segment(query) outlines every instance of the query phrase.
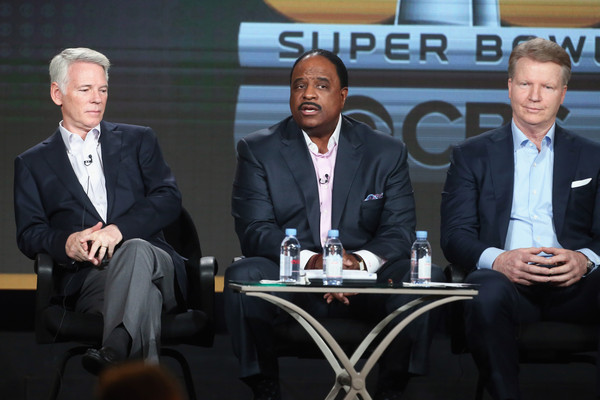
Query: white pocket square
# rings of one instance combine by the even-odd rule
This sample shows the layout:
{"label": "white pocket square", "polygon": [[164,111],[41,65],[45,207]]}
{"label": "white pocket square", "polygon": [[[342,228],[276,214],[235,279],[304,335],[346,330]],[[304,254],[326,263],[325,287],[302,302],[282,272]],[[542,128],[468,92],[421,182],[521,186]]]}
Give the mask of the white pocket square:
{"label": "white pocket square", "polygon": [[591,179],[593,178],[588,178],[586,179],[585,179],[574,181],[571,184],[571,188],[575,188],[580,187],[586,185],[591,182]]}

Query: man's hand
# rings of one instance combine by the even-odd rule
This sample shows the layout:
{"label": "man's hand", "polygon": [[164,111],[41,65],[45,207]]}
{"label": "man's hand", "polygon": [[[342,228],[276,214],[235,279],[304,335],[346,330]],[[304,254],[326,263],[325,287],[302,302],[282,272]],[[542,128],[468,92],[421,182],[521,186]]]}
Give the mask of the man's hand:
{"label": "man's hand", "polygon": [[323,269],[323,259],[322,254],[314,254],[314,255],[310,257],[305,266],[305,270],[314,269],[324,270]]}
{"label": "man's hand", "polygon": [[65,246],[65,250],[68,257],[76,261],[88,261],[88,257],[89,249],[88,242],[86,238],[94,232],[100,230],[102,226],[102,222],[98,222],[95,226],[86,229],[82,231],[72,233],[68,238]]}
{"label": "man's hand", "polygon": [[[493,269],[503,273],[513,282],[528,286],[538,283],[549,283],[558,286],[569,286],[578,281],[585,274],[587,261],[586,257],[581,253],[569,250],[554,248],[547,248],[527,248],[510,250],[500,254],[494,262]],[[550,257],[538,256],[542,252],[551,255]]]}
{"label": "man's hand", "polygon": [[89,244],[89,249],[86,260],[91,262],[95,265],[100,265],[105,256],[110,260],[114,253],[115,247],[119,244],[123,237],[120,231],[116,225],[112,224],[101,229],[93,231],[85,237]]}
{"label": "man's hand", "polygon": [[347,253],[344,249],[343,260],[343,267],[344,269],[353,270],[358,270],[360,269],[360,265],[358,259],[350,253]]}
{"label": "man's hand", "polygon": [[349,305],[350,301],[349,301],[348,297],[356,295],[358,293],[325,293],[323,297],[329,305],[334,299],[339,301],[343,303],[345,305]]}
{"label": "man's hand", "polygon": [[[351,296],[356,295],[356,293],[326,293],[323,297],[329,305],[334,299],[339,301],[346,305],[349,305],[349,301],[348,297]],[[344,251],[343,258],[343,269],[359,269],[359,265],[358,261],[355,257],[348,253]],[[311,269],[323,268],[323,259],[321,255],[317,254],[312,256],[307,263],[307,269]]]}
{"label": "man's hand", "polygon": [[[343,257],[343,269],[352,269],[356,270],[360,269],[360,265],[357,259],[352,255],[344,250]],[[323,269],[323,262],[324,262],[322,254],[314,254],[308,261],[304,269]]]}
{"label": "man's hand", "polygon": [[580,280],[587,271],[587,257],[581,252],[571,250],[555,248],[547,248],[543,247],[542,251],[548,254],[552,254],[552,257],[547,258],[548,262],[556,266],[549,269],[550,276],[548,278],[548,282],[553,285],[563,287],[569,286]]}
{"label": "man's hand", "polygon": [[548,258],[537,255],[542,252],[542,248],[522,248],[503,252],[497,257],[493,264],[492,268],[504,274],[513,282],[528,286],[537,283],[543,283],[548,282],[549,268],[540,265],[546,265],[550,262]]}

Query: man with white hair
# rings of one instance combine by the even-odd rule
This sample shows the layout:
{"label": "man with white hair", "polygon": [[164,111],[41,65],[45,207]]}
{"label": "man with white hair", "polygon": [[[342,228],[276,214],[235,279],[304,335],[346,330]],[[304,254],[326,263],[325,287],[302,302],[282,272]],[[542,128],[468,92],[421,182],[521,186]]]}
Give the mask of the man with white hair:
{"label": "man with white hair", "polygon": [[186,294],[184,261],[165,240],[161,230],[177,218],[181,210],[181,196],[170,169],[164,160],[154,132],[150,128],[102,121],[108,96],[108,70],[111,63],[102,53],[86,48],[69,48],[56,55],[50,63],[51,98],[61,109],[63,119],[52,136],[18,156],[15,161],[14,195],[18,246],[26,256],[33,258],[39,253],[48,253],[61,267],[59,283],[61,301],[75,311],[102,314],[104,319],[103,341],[101,349],[90,349],[83,357],[83,366],[93,373],[127,358],[144,358],[151,361],[158,361],[161,312],[172,312],[178,309],[178,299],[184,299]]}

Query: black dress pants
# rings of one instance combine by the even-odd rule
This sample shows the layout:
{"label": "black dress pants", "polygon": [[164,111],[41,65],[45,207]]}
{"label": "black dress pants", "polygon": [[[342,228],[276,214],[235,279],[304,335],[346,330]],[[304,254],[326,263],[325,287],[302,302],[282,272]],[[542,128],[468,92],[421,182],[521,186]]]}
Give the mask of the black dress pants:
{"label": "black dress pants", "polygon": [[480,284],[479,295],[472,300],[465,302],[465,315],[467,343],[489,392],[494,399],[520,399],[518,376],[519,369],[518,338],[519,324],[543,320],[582,323],[596,323],[600,321],[600,271],[595,271],[572,286],[563,288],[542,284],[527,286],[512,283],[504,274],[493,270],[482,269],[474,271],[467,277],[466,282]]}

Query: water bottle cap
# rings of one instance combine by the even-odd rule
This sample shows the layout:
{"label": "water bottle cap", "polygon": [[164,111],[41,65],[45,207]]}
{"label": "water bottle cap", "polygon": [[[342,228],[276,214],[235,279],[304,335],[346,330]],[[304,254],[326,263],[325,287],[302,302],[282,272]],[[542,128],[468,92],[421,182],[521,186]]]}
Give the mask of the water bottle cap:
{"label": "water bottle cap", "polygon": [[296,236],[297,232],[298,231],[294,228],[286,228],[285,232],[286,236]]}
{"label": "water bottle cap", "polygon": [[328,237],[339,237],[339,230],[335,229],[332,229],[328,231]]}
{"label": "water bottle cap", "polygon": [[427,231],[416,231],[416,235],[417,239],[427,239],[428,234]]}

